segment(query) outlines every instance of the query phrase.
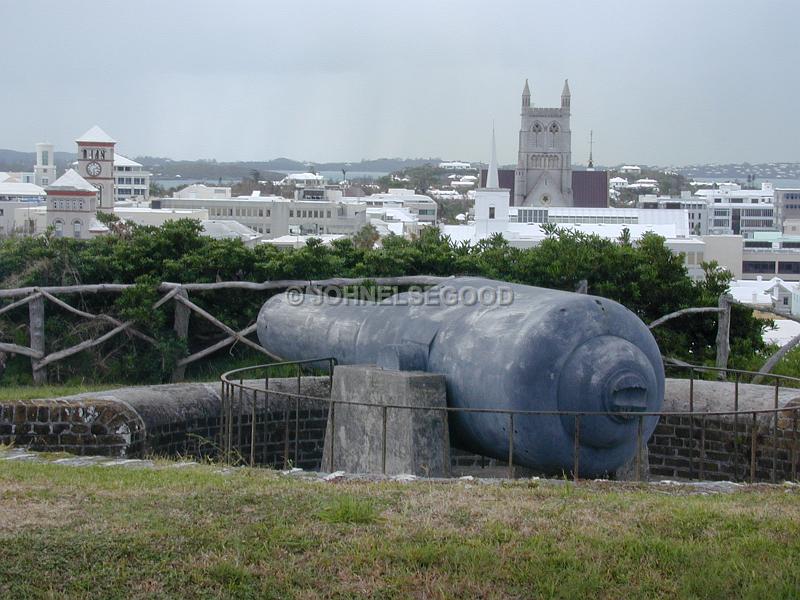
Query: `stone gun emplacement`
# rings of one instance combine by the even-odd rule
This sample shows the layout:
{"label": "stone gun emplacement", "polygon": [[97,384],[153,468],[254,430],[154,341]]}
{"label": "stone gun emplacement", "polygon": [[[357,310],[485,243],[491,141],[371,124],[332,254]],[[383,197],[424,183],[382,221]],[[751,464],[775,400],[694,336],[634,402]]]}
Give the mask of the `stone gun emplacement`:
{"label": "stone gun emplacement", "polygon": [[[636,413],[658,412],[664,398],[664,372],[659,349],[646,325],[624,306],[604,298],[476,278],[455,278],[424,292],[406,292],[379,303],[288,292],[273,297],[264,304],[258,319],[258,338],[266,350],[289,361],[331,355],[341,364],[377,364],[384,367],[444,374],[448,406],[457,409],[449,414],[451,440],[456,447],[504,460],[508,458],[509,438],[513,438],[513,463],[548,473],[571,472],[574,462],[576,413],[580,413],[579,460],[581,477],[610,474],[634,456],[640,434],[645,443],[657,424],[658,416],[636,417]],[[481,409],[546,412],[551,414],[515,414],[512,433],[510,437],[508,413],[469,411]]]}

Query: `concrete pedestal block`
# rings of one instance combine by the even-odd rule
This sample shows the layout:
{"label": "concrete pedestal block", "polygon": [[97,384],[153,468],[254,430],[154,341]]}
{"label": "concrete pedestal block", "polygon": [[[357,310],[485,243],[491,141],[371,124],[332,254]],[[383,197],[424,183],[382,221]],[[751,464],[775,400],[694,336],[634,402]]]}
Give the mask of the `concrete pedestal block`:
{"label": "concrete pedestal block", "polygon": [[[448,476],[450,462],[447,422],[444,410],[426,410],[395,407],[446,407],[445,376],[426,372],[387,370],[371,365],[342,365],[335,367],[322,464],[322,471],[342,470],[349,473],[394,474],[402,473],[430,477]],[[345,402],[360,402],[369,406],[345,404]]]}

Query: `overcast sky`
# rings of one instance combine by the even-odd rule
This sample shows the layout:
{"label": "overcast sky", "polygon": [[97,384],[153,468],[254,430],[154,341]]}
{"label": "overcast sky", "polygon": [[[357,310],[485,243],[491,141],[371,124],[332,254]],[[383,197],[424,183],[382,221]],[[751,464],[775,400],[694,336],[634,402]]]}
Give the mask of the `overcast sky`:
{"label": "overcast sky", "polygon": [[521,89],[528,77],[535,105],[557,107],[564,78],[569,78],[572,94],[573,163],[587,161],[589,130],[594,129],[596,162],[683,165],[701,162],[800,161],[800,34],[800,0],[554,0],[486,1],[383,0],[223,1],[198,0],[0,0],[0,90],[0,148],[32,151],[35,141],[53,141],[59,150],[74,151],[74,139],[96,123],[109,133],[124,154],[229,160],[261,160],[281,156],[316,162],[385,157],[435,157],[488,161],[492,121],[496,127],[500,162],[516,162]]}

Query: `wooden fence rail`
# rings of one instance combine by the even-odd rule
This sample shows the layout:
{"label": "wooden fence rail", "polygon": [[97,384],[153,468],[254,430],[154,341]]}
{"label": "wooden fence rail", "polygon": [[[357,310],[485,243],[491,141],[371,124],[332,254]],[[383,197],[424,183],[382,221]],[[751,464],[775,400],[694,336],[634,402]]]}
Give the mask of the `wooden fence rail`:
{"label": "wooden fence rail", "polygon": [[[134,327],[132,321],[123,322],[109,315],[90,313],[72,306],[57,295],[113,293],[120,293],[135,286],[131,284],[89,284],[85,285],[36,287],[0,289],[0,299],[11,299],[15,301],[0,308],[0,315],[27,304],[29,309],[30,346],[0,342],[0,352],[30,357],[34,383],[43,385],[47,380],[47,366],[101,344],[124,332],[155,346],[159,345],[156,340]],[[191,313],[200,316],[225,333],[226,337],[179,360],[172,374],[173,381],[183,380],[188,365],[234,343],[241,343],[272,358],[278,358],[247,337],[256,331],[256,323],[252,323],[240,331],[236,331],[190,300],[188,292],[229,290],[260,291],[278,291],[293,287],[311,288],[340,287],[362,284],[368,280],[351,278],[334,278],[323,280],[284,280],[259,283],[240,281],[183,284],[167,282],[161,283],[157,289],[164,294],[152,306],[153,311],[170,301],[174,302],[174,331],[179,339],[188,340]],[[70,347],[47,354],[45,341],[45,301],[51,302],[60,308],[80,318],[109,324],[112,328],[103,334]],[[430,276],[406,276],[368,279],[372,284],[383,286],[426,286],[443,282],[449,278]]]}
{"label": "wooden fence rail", "polygon": [[[120,293],[134,286],[131,284],[89,284],[69,286],[31,287],[0,290],[0,299],[12,299],[11,303],[0,307],[0,315],[27,304],[29,309],[30,347],[0,341],[0,352],[30,357],[34,382],[39,385],[47,382],[47,366],[75,354],[99,345],[124,332],[157,347],[158,341],[135,328],[131,321],[123,322],[109,315],[89,313],[74,307],[57,296],[80,294]],[[173,381],[183,380],[187,366],[231,344],[241,343],[272,358],[279,359],[247,337],[256,331],[256,322],[252,323],[240,331],[236,331],[190,300],[189,292],[229,290],[258,291],[279,291],[294,287],[307,288],[341,287],[362,284],[367,281],[380,286],[422,286],[433,285],[447,281],[447,277],[425,276],[396,277],[368,279],[348,278],[334,278],[322,280],[285,280],[261,282],[234,281],[210,283],[182,283],[163,282],[157,288],[163,295],[152,305],[153,311],[170,301],[174,303],[174,332],[179,339],[185,340],[189,337],[190,318],[193,313],[209,322],[225,334],[224,338],[179,360],[172,374]],[[45,340],[45,300],[83,319],[106,323],[113,327],[106,333],[73,346],[46,354]],[[648,327],[652,329],[687,314],[713,313],[718,315],[718,328],[716,340],[716,367],[727,368],[730,351],[730,318],[732,305],[743,305],[724,293],[719,299],[718,307],[692,307],[673,312],[656,319]],[[800,344],[799,335],[781,348],[763,365],[754,381],[759,382],[762,376],[770,372],[781,358],[792,348]],[[765,309],[759,311],[800,322],[799,318]]]}

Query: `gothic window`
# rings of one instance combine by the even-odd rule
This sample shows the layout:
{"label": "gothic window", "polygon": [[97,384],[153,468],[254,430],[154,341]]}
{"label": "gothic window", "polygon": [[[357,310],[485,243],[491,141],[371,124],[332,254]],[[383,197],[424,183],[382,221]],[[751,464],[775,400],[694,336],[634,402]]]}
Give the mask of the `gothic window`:
{"label": "gothic window", "polygon": [[549,131],[551,135],[551,141],[550,146],[553,147],[555,146],[556,135],[560,132],[560,128],[557,122],[552,122],[549,127]]}
{"label": "gothic window", "polygon": [[543,126],[540,121],[535,121],[531,128],[531,131],[534,135],[534,141],[535,145],[539,146],[539,136],[544,130]]}

